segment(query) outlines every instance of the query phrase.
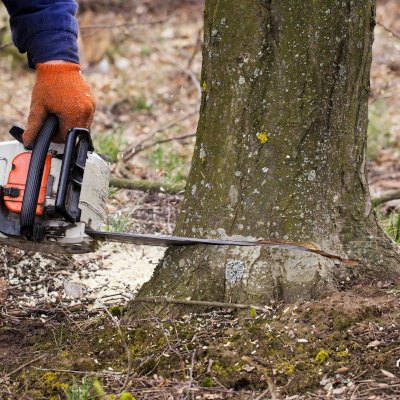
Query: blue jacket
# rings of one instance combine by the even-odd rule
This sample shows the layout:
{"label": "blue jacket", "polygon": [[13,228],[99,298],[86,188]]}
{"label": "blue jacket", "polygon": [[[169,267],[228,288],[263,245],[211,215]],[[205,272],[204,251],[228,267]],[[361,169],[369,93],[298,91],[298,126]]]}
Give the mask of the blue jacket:
{"label": "blue jacket", "polygon": [[59,59],[79,63],[77,42],[78,24],[74,16],[77,9],[77,5],[75,0],[2,0],[10,15],[10,22],[12,33],[13,42],[22,54],[27,52],[29,65],[32,67],[39,63],[55,59]]}

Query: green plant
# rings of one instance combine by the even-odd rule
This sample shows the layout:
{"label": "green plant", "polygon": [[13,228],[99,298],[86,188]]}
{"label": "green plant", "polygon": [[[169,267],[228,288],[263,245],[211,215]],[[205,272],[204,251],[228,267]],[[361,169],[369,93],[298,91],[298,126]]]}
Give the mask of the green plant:
{"label": "green plant", "polygon": [[187,156],[183,156],[178,152],[174,150],[172,144],[168,143],[169,144],[158,144],[155,148],[155,150],[151,152],[149,157],[151,165],[155,168],[161,171],[164,176],[166,181],[170,183],[176,183],[180,182],[186,178],[187,173],[187,169],[186,162],[188,158]]}
{"label": "green plant", "polygon": [[112,218],[110,224],[106,225],[106,230],[112,232],[127,232],[131,226],[132,222],[132,216],[134,212],[134,209],[131,209],[127,210],[121,210],[116,213]]}
{"label": "green plant", "polygon": [[380,217],[380,221],[383,228],[388,236],[398,243],[400,242],[400,212],[392,212],[388,217],[384,217],[378,213]]}
{"label": "green plant", "polygon": [[122,392],[124,393],[121,393],[119,400],[136,400],[131,394],[127,392]]}
{"label": "green plant", "polygon": [[367,157],[370,161],[376,159],[381,149],[392,145],[391,134],[390,132],[391,128],[390,118],[386,102],[382,99],[378,99],[369,106],[369,113],[368,136]]}
{"label": "green plant", "polygon": [[140,55],[144,57],[147,57],[151,55],[152,54],[152,50],[149,46],[145,45],[142,45],[140,48]]}
{"label": "green plant", "polygon": [[80,383],[75,381],[72,385],[70,389],[66,393],[66,400],[95,400],[97,397],[94,390],[93,383],[85,376]]}
{"label": "green plant", "polygon": [[152,108],[151,104],[148,101],[143,93],[141,93],[135,100],[133,108],[134,113],[135,112],[150,111]]}
{"label": "green plant", "polygon": [[96,132],[93,135],[94,144],[96,152],[106,156],[109,162],[114,163],[117,161],[120,150],[122,146],[126,143],[124,139],[124,129],[119,126],[106,133],[102,133]]}

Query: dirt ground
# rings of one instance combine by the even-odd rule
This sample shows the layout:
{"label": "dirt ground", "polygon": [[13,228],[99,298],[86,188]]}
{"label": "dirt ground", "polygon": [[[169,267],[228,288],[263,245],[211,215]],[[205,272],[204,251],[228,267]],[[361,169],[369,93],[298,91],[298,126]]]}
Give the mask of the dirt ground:
{"label": "dirt ground", "polygon": [[[47,256],[0,247],[0,399],[14,400],[59,399],[274,399],[400,399],[400,287],[356,287],[317,301],[290,305],[268,304],[268,312],[198,309],[177,320],[160,320],[149,312],[148,318],[124,326],[120,319],[127,302],[148,277],[165,250],[107,244],[94,253],[83,256]],[[198,115],[201,59],[202,5],[200,1],[161,2],[137,0],[133,9],[109,6],[108,2],[82,2],[81,20],[86,77],[100,101],[93,129],[96,147],[113,159],[113,175],[121,177],[157,180],[167,183],[183,182],[188,173]],[[369,147],[370,184],[372,196],[400,188],[400,113],[400,38],[386,29],[400,33],[400,6],[397,0],[379,2],[377,16],[376,34],[371,84]],[[140,233],[171,233],[179,211],[182,195],[153,194],[113,189],[110,193],[108,213],[109,225]],[[12,52],[0,55],[0,140],[8,139],[7,132],[11,124],[25,126],[34,75],[23,67],[24,62]],[[66,294],[64,283],[70,281],[84,285],[84,296],[74,300]],[[382,214],[399,208],[398,200],[382,206]],[[142,141],[153,146],[141,152],[137,145]],[[185,136],[162,145],[155,142]],[[132,158],[130,149],[139,150]],[[106,282],[106,275],[116,278]],[[89,25],[103,28],[83,28]]]}
{"label": "dirt ground", "polygon": [[2,360],[1,399],[59,399],[84,377],[95,387],[99,385],[104,393],[129,393],[139,399],[377,399],[400,399],[400,390],[399,289],[356,287],[349,291],[338,293],[319,301],[300,303],[289,306],[271,304],[269,313],[246,312],[239,315],[232,310],[209,312],[198,311],[175,321],[160,320],[149,313],[148,319],[136,321],[130,325],[121,325],[119,318],[121,309],[114,307],[109,311],[92,315],[83,312],[55,309],[48,320],[41,321],[39,311],[30,319],[9,318],[0,331],[0,355]]}

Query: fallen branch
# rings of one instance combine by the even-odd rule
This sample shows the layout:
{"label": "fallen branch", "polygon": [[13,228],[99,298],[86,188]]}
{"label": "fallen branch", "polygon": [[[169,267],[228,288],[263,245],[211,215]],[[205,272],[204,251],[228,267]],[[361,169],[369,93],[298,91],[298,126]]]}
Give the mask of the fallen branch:
{"label": "fallen branch", "polygon": [[128,179],[112,178],[110,181],[110,186],[123,189],[138,190],[153,193],[181,194],[185,191],[185,183],[180,183],[172,184],[153,181],[145,180],[134,180]]}
{"label": "fallen branch", "polygon": [[83,371],[76,370],[60,369],[54,369],[42,368],[34,367],[35,370],[44,371],[56,372],[67,373],[78,374],[94,376],[107,377],[115,377],[113,376],[119,377],[123,374],[122,373],[116,372],[111,372],[105,371],[101,372]]}
{"label": "fallen branch", "polygon": [[264,312],[271,312],[271,309],[252,305],[231,303],[217,302],[204,301],[196,300],[190,300],[178,299],[163,297],[138,297],[131,300],[129,300],[133,302],[155,304],[172,304],[193,306],[195,305],[199,306],[210,307],[229,308],[244,309],[253,309],[257,311]]}
{"label": "fallen branch", "polygon": [[9,377],[18,372],[24,368],[46,357],[48,355],[46,354],[42,354],[42,355],[34,359],[29,361],[18,367],[18,368],[7,374],[2,377],[3,379]]}
{"label": "fallen branch", "polygon": [[396,191],[391,191],[384,194],[380,196],[376,197],[372,199],[372,205],[375,207],[389,201],[394,200],[400,199],[400,190],[394,190]]}
{"label": "fallen branch", "polygon": [[12,291],[18,289],[22,287],[34,285],[36,285],[43,282],[50,280],[52,278],[47,277],[42,279],[28,282],[22,283],[18,285],[7,288],[6,291]]}
{"label": "fallen branch", "polygon": [[125,336],[122,331],[120,321],[113,317],[113,316],[105,305],[102,305],[102,307],[110,318],[111,321],[113,322],[117,329],[123,346],[127,356],[128,365],[125,380],[123,385],[120,389],[120,392],[123,392],[126,387],[127,387],[129,382],[132,369],[132,357],[131,352],[127,343]]}

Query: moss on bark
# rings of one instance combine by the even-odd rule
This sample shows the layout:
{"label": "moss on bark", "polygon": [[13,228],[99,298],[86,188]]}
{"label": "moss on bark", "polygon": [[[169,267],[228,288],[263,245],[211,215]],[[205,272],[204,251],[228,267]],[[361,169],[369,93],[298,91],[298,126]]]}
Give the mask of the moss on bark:
{"label": "moss on bark", "polygon": [[[370,268],[349,268],[322,257],[280,250],[202,247],[170,249],[149,283],[142,288],[140,295],[165,295],[200,299],[263,302],[276,298],[291,301],[297,298],[312,298],[335,289],[346,281],[375,278],[381,280],[398,279],[400,257],[395,246],[380,229],[371,205],[366,175],[365,158],[369,79],[375,10],[375,0],[361,0],[333,2],[329,0],[292,0],[281,2],[270,0],[207,0],[206,5],[202,79],[203,93],[196,145],[184,203],[175,233],[182,236],[252,239],[272,239],[311,243],[320,249],[347,258],[362,260],[370,264]],[[138,310],[132,305],[132,313]]]}

